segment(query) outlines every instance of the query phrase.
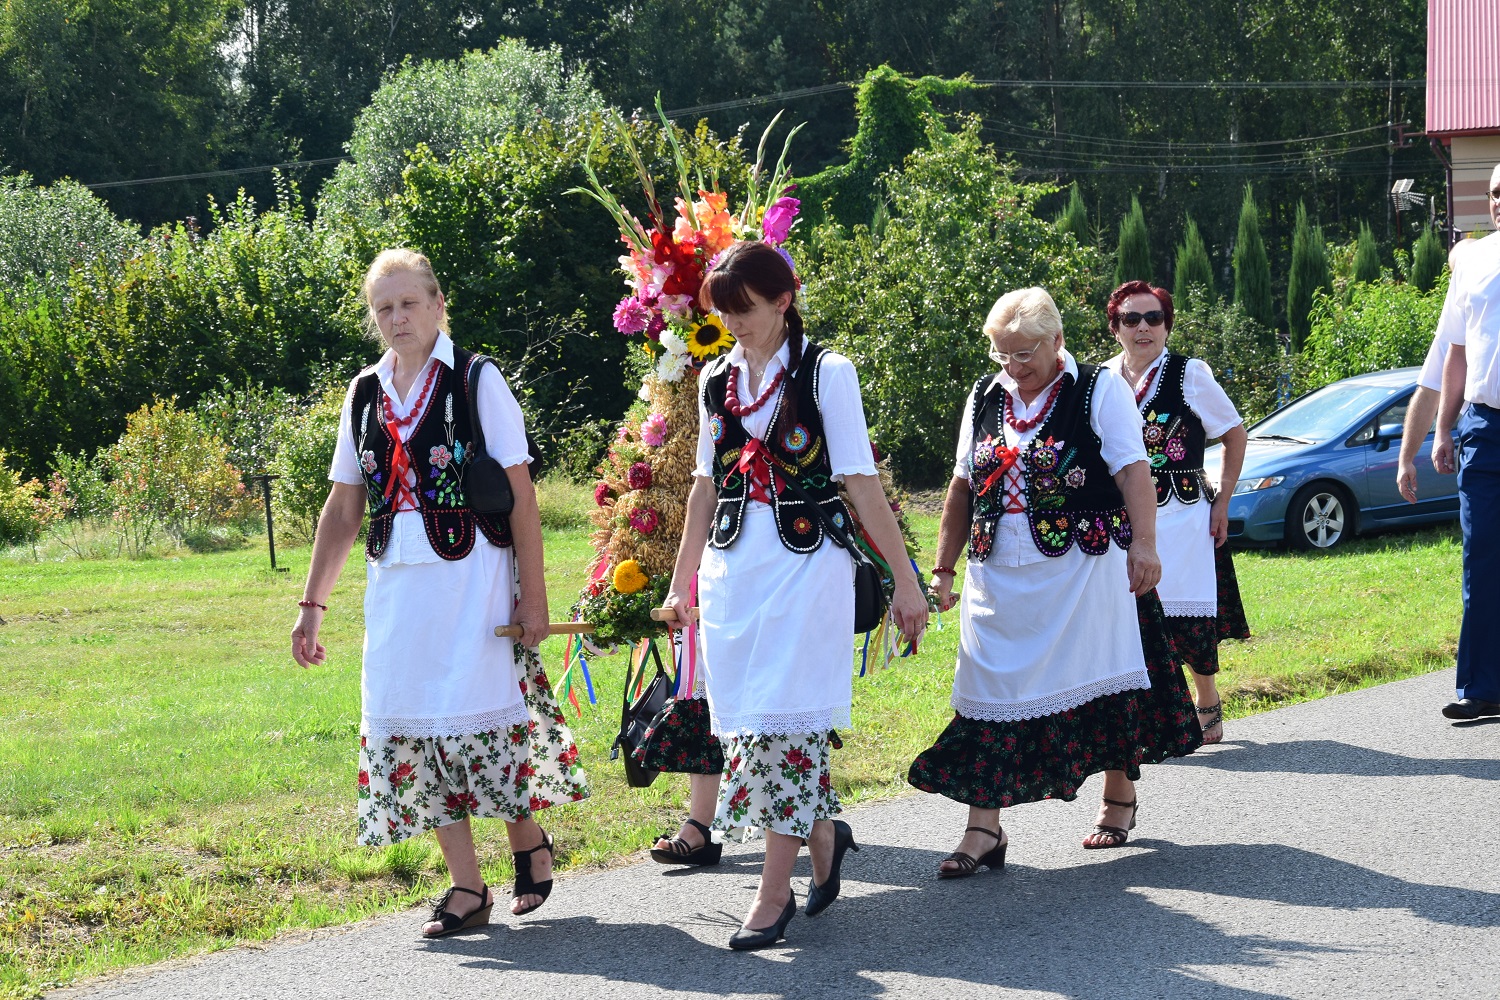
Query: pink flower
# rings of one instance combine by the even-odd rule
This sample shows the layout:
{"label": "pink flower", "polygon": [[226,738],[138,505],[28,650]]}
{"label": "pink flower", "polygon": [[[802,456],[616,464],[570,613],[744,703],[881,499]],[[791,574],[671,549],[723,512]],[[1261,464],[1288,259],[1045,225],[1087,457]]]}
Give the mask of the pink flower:
{"label": "pink flower", "polygon": [[650,488],[653,479],[650,465],[644,462],[636,462],[628,469],[626,479],[628,486],[633,490],[645,490]]}
{"label": "pink flower", "polygon": [[642,534],[651,534],[659,524],[659,516],[654,508],[648,508],[632,510],[628,518],[633,529]]}
{"label": "pink flower", "polygon": [[649,309],[638,299],[632,296],[621,300],[615,309],[613,315],[614,326],[621,334],[628,335],[643,332],[647,327],[652,317]]}
{"label": "pink flower", "polygon": [[772,204],[767,210],[762,222],[762,230],[765,243],[775,246],[784,242],[794,221],[800,210],[800,199],[788,197],[782,197]]}
{"label": "pink flower", "polygon": [[601,481],[596,484],[594,491],[594,498],[597,505],[603,508],[611,497],[611,491],[608,483]]}
{"label": "pink flower", "polygon": [[667,423],[665,417],[658,413],[653,413],[646,418],[642,425],[641,432],[641,440],[650,447],[660,447],[665,443],[667,436]]}
{"label": "pink flower", "polygon": [[429,460],[430,464],[441,470],[446,468],[452,459],[452,454],[446,446],[442,445],[438,445],[431,448],[429,454]]}
{"label": "pink flower", "polygon": [[647,337],[653,341],[659,341],[661,334],[666,330],[666,323],[660,314],[653,314],[644,332]]}

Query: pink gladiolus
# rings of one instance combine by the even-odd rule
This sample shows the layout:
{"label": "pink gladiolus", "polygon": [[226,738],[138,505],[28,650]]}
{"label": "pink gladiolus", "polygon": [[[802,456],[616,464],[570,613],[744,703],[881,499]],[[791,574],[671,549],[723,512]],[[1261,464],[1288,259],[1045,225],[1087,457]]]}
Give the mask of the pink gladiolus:
{"label": "pink gladiolus", "polygon": [[618,304],[613,313],[614,326],[621,334],[630,335],[644,331],[650,322],[651,314],[647,307],[635,297],[627,297]]}
{"label": "pink gladiolus", "polygon": [[788,197],[782,197],[772,204],[767,210],[762,222],[762,230],[765,242],[775,246],[784,242],[794,221],[800,210],[800,199]]}

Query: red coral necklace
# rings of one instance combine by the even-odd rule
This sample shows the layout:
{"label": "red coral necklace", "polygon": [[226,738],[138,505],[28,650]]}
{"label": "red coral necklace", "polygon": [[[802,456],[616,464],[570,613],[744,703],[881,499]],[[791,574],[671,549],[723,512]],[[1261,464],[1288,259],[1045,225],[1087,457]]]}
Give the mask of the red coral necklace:
{"label": "red coral necklace", "polygon": [[1152,367],[1150,372],[1146,375],[1145,379],[1134,393],[1137,406],[1139,406],[1144,399],[1160,366]]}
{"label": "red coral necklace", "polygon": [[394,415],[389,395],[385,396],[383,402],[384,416],[387,423],[397,428],[404,428],[413,422],[421,413],[427,396],[433,384],[439,364],[431,364],[426,379],[414,404],[406,416],[398,419]]}
{"label": "red coral necklace", "polygon": [[[1009,392],[1005,393],[1004,416],[1005,422],[1018,433],[1025,433],[1039,425],[1049,414],[1062,388],[1064,379],[1060,376],[1049,393],[1045,404],[1039,412],[1036,417],[1026,420],[1017,420],[1014,415],[1013,402],[1014,394]],[[1064,369],[1063,361],[1059,358],[1058,363],[1059,373]]]}
{"label": "red coral necklace", "polygon": [[731,365],[725,389],[725,408],[736,417],[743,417],[762,409],[774,394],[781,383],[785,374],[785,368],[778,372],[755,400],[747,406],[739,401],[737,386],[739,370],[737,366]]}

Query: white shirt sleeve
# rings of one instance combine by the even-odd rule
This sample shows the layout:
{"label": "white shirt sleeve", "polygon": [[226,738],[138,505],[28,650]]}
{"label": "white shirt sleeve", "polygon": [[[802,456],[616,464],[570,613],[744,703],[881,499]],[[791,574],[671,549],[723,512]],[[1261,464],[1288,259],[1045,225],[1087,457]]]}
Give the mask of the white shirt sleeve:
{"label": "white shirt sleeve", "polygon": [[487,453],[504,467],[530,463],[531,459],[527,443],[523,413],[506,380],[494,363],[483,365],[477,377],[477,407],[480,424],[483,430]]}
{"label": "white shirt sleeve", "polygon": [[704,400],[704,387],[707,376],[707,368],[705,368],[698,382],[698,430],[696,466],[693,471],[693,476],[711,479],[714,460],[714,445],[708,430],[709,417]]}
{"label": "white shirt sleeve", "polygon": [[1143,435],[1143,420],[1134,400],[1134,394],[1123,378],[1112,370],[1104,369],[1100,371],[1095,387],[1090,414],[1090,425],[1102,442],[1101,454],[1112,476],[1131,463],[1147,461]]}
{"label": "white shirt sleeve", "polygon": [[966,481],[970,478],[969,461],[973,445],[973,438],[971,422],[978,388],[977,383],[966,399],[965,406],[960,416],[960,425],[958,431],[958,442],[955,454],[955,465],[953,471],[955,477]]}
{"label": "white shirt sleeve", "polygon": [[351,409],[353,393],[359,376],[350,382],[341,410],[334,453],[328,476],[331,482],[353,485],[362,485],[363,479],[352,433],[351,418]]}
{"label": "white shirt sleeve", "polygon": [[1440,320],[1432,342],[1427,353],[1417,380],[1419,386],[1435,392],[1440,392],[1449,339],[1448,330]]}
{"label": "white shirt sleeve", "polygon": [[1184,393],[1187,404],[1202,423],[1209,439],[1219,438],[1230,429],[1244,423],[1233,403],[1217,381],[1206,362],[1195,358],[1187,361],[1184,385]]}
{"label": "white shirt sleeve", "polygon": [[875,475],[876,471],[855,367],[847,358],[829,350],[822,356],[818,384],[818,407],[828,449],[832,478],[841,481],[847,475]]}

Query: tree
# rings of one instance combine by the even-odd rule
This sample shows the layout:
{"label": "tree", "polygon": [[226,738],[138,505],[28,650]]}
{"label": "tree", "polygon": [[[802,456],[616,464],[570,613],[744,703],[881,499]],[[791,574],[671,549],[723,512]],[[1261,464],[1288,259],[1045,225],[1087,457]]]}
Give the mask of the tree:
{"label": "tree", "polygon": [[1247,184],[1244,190],[1233,262],[1235,280],[1234,303],[1240,306],[1249,317],[1268,329],[1275,329],[1275,315],[1272,301],[1270,269],[1260,230],[1259,213],[1251,185]]}
{"label": "tree", "polygon": [[1114,282],[1117,286],[1127,281],[1138,280],[1153,282],[1155,278],[1150,259],[1150,241],[1139,199],[1133,196],[1131,200],[1131,209],[1121,220]]}
{"label": "tree", "polygon": [[1300,352],[1309,330],[1309,316],[1313,303],[1315,291],[1319,289],[1329,290],[1333,287],[1320,228],[1311,226],[1308,219],[1305,204],[1299,203],[1293,242],[1291,268],[1288,281],[1287,316],[1292,348]]}
{"label": "tree", "polygon": [[1425,227],[1414,247],[1410,282],[1425,294],[1433,288],[1446,263],[1441,241],[1430,225]]}
{"label": "tree", "polygon": [[1354,260],[1352,278],[1354,282],[1372,282],[1379,281],[1381,276],[1381,265],[1378,250],[1373,233],[1368,223],[1361,222],[1359,231]]}
{"label": "tree", "polygon": [[1217,298],[1210,256],[1196,223],[1190,215],[1185,220],[1184,242],[1177,249],[1174,279],[1173,297],[1185,307],[1195,298],[1211,301]]}
{"label": "tree", "polygon": [[1054,224],[1060,232],[1071,233],[1081,245],[1092,242],[1087,212],[1078,184],[1075,182],[1069,186],[1069,199],[1064,209],[1055,217]]}

